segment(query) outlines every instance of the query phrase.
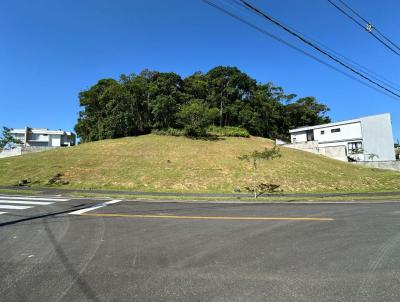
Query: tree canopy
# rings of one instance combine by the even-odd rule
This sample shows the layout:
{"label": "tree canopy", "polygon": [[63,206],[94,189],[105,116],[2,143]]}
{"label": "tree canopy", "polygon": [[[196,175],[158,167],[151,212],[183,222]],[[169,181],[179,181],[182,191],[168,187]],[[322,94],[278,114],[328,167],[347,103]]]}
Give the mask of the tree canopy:
{"label": "tree canopy", "polygon": [[[139,74],[121,75],[119,79],[101,79],[94,85],[79,93],[79,101],[82,108],[75,129],[82,142],[94,141],[104,139],[146,134],[155,129],[159,130],[170,128],[192,129],[194,125],[206,126],[208,124],[214,124],[222,127],[227,126],[235,126],[245,128],[253,135],[274,138],[288,139],[289,129],[301,126],[320,124],[330,122],[330,118],[326,115],[329,110],[327,106],[319,102],[313,97],[298,98],[295,94],[285,94],[283,88],[275,86],[271,83],[260,83],[235,67],[218,66],[205,73],[197,72],[185,78],[173,72],[163,72],[144,70]],[[194,114],[197,109],[201,114]]]}

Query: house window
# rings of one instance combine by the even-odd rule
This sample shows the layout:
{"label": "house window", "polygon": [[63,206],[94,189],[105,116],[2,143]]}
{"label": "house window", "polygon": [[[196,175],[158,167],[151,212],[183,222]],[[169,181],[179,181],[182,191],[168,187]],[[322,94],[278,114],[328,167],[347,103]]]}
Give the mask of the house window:
{"label": "house window", "polygon": [[340,132],[340,128],[333,128],[335,129],[331,129],[331,133],[335,133]]}
{"label": "house window", "polygon": [[363,152],[362,142],[350,142],[352,143],[348,143],[348,150],[349,154],[359,154],[363,153]]}
{"label": "house window", "polygon": [[320,133],[322,136],[324,134],[324,130],[321,130]]}

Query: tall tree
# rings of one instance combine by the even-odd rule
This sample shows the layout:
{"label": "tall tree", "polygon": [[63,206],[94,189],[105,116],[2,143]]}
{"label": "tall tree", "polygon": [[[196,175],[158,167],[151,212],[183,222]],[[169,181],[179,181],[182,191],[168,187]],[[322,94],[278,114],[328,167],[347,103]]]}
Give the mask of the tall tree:
{"label": "tall tree", "polygon": [[297,100],[293,102],[289,102],[285,107],[285,122],[283,126],[283,132],[288,134],[288,130],[302,126],[309,126],[327,123],[331,121],[329,117],[326,114],[330,109],[325,105],[317,102],[316,97],[305,97]]}
{"label": "tall tree", "polygon": [[75,129],[82,142],[93,141],[103,139],[145,134],[154,129],[160,129],[172,127],[186,128],[180,113],[188,109],[185,105],[190,104],[190,108],[207,108],[213,111],[218,111],[212,122],[224,126],[237,126],[245,128],[253,135],[275,138],[288,138],[288,129],[301,126],[325,123],[331,121],[327,115],[329,108],[312,97],[306,97],[298,99],[293,94],[287,95],[281,87],[277,87],[270,83],[259,83],[235,67],[218,66],[205,73],[197,72],[183,79],[177,73],[143,70],[140,74],[122,75],[118,80],[110,79],[103,79],[79,94],[79,101],[82,109],[79,113],[79,117]]}
{"label": "tall tree", "polygon": [[210,70],[206,75],[207,76],[209,93],[207,98],[211,105],[219,108],[219,123],[220,127],[227,125],[231,125],[236,121],[238,116],[237,107],[237,101],[244,101],[250,99],[252,95],[252,92],[256,86],[256,81],[252,79],[246,74],[242,72],[236,67],[229,67],[219,66]]}

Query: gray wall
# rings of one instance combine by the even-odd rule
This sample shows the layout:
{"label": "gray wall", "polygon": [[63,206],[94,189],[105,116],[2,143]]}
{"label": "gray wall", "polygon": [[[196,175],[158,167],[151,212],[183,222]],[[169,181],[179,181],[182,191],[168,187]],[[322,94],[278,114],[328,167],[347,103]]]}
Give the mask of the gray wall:
{"label": "gray wall", "polygon": [[363,146],[365,157],[365,161],[370,161],[367,156],[372,153],[377,155],[380,157],[372,159],[375,161],[384,161],[395,160],[395,154],[393,137],[390,113],[373,116],[361,118],[361,125],[363,137]]}
{"label": "gray wall", "polygon": [[352,162],[349,164],[368,166],[366,167],[381,169],[391,170],[400,171],[400,161],[383,161],[377,162],[373,161],[375,162]]}

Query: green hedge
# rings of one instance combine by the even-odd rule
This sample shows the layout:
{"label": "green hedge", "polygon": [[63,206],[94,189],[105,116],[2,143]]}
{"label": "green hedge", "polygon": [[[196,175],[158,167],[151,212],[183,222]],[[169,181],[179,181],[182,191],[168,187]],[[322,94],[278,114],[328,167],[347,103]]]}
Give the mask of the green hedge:
{"label": "green hedge", "polygon": [[152,134],[168,136],[183,136],[185,134],[183,130],[181,129],[169,128],[167,129],[162,129],[160,130],[156,129],[152,130]]}
{"label": "green hedge", "polygon": [[208,127],[207,132],[213,135],[219,136],[232,137],[250,137],[249,133],[246,129],[238,127],[228,127],[230,126],[223,127],[212,126]]}
{"label": "green hedge", "polygon": [[[212,136],[227,137],[250,137],[250,135],[246,129],[238,127],[225,127],[209,126],[203,136],[212,135]],[[158,130],[156,129],[152,130],[152,134],[168,136],[184,136],[186,132],[182,129],[170,128],[166,129],[164,129]]]}

